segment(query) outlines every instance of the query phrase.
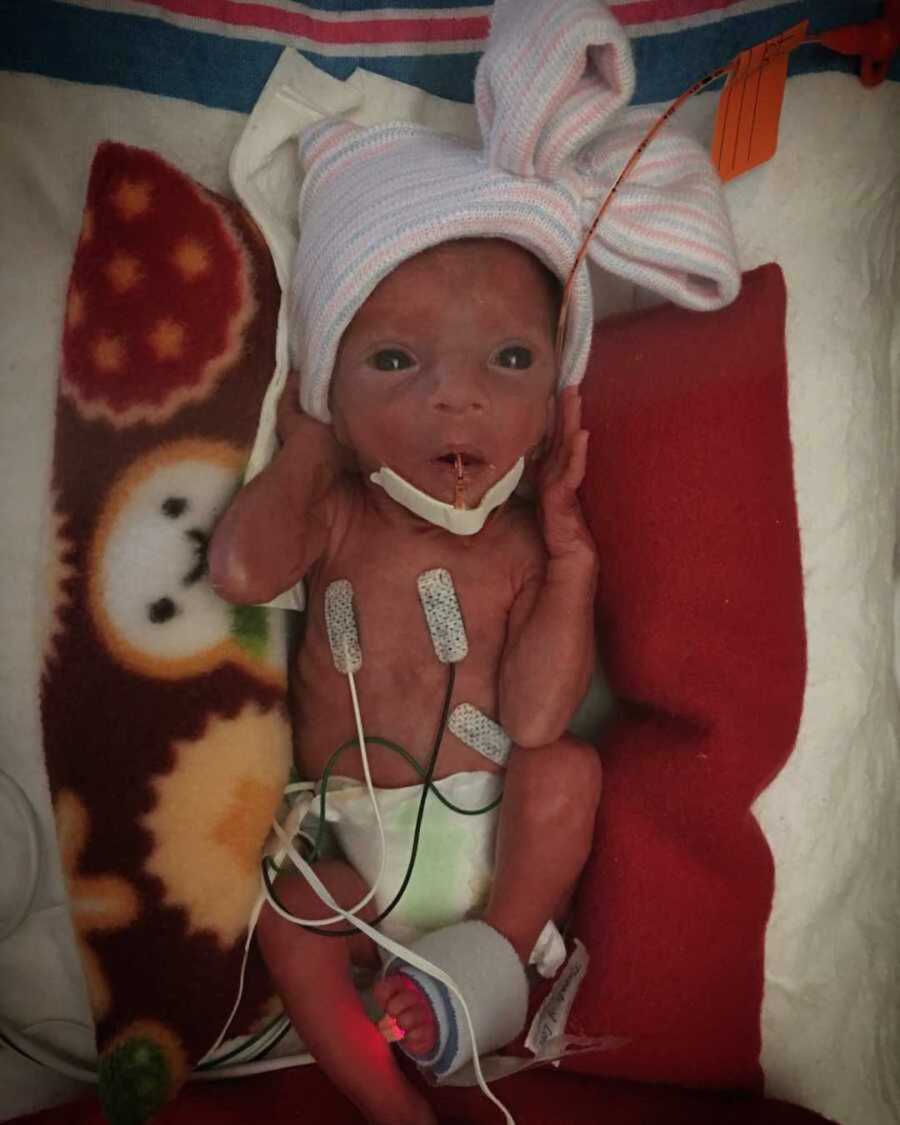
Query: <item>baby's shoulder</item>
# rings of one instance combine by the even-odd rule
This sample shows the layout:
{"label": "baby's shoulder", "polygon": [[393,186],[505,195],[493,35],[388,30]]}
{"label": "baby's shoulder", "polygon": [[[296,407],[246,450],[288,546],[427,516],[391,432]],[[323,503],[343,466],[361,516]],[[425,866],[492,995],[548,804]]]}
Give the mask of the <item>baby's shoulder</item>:
{"label": "baby's shoulder", "polygon": [[359,526],[363,512],[362,489],[357,477],[345,473],[337,479],[330,491],[328,498],[330,505],[329,533],[325,551],[326,557],[336,555],[341,547]]}

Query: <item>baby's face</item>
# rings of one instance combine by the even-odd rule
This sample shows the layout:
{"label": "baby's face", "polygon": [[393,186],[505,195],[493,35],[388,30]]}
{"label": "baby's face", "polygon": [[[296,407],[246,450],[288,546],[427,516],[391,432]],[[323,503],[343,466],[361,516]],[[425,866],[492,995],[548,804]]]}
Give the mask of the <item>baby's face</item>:
{"label": "baby's face", "polygon": [[451,504],[455,497],[457,453],[463,461],[466,506],[477,506],[486,490],[540,443],[551,421],[557,376],[554,354],[557,303],[552,280],[535,258],[516,245],[502,240],[472,239],[442,244],[405,262],[379,284],[359,310],[342,338],[332,383],[331,405],[337,439],[354,450],[364,477],[385,465],[426,493]]}

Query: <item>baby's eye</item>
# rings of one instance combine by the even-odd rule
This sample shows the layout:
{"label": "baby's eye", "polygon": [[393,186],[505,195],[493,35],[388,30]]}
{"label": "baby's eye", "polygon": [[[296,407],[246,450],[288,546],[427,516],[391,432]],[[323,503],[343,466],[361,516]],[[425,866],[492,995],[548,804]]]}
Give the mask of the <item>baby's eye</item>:
{"label": "baby's eye", "polygon": [[492,363],[498,366],[516,370],[523,370],[531,367],[533,362],[533,355],[530,348],[520,345],[511,345],[501,348],[492,358]]}
{"label": "baby's eye", "polygon": [[411,355],[402,349],[394,348],[386,348],[375,352],[368,360],[369,365],[379,371],[392,372],[406,369],[415,365],[415,361]]}

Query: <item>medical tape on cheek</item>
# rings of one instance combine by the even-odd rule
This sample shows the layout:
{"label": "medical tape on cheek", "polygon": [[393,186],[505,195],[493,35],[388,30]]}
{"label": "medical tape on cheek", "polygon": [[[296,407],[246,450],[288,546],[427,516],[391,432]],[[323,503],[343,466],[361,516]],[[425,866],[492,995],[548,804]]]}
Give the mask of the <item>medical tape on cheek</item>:
{"label": "medical tape on cheek", "polygon": [[325,613],[326,627],[334,665],[341,674],[355,673],[359,671],[362,663],[361,650],[353,604],[353,589],[351,583],[346,579],[333,581],[325,590]]}
{"label": "medical tape on cheek", "polygon": [[452,579],[448,571],[443,568],[436,568],[422,573],[417,580],[418,592],[435,652],[440,662],[447,664],[461,661],[468,654],[468,642],[460,609]]}
{"label": "medical tape on cheek", "polygon": [[498,765],[505,766],[512,746],[512,741],[500,725],[473,705],[461,702],[452,712],[448,721],[448,730],[467,746],[481,754],[486,758]]}

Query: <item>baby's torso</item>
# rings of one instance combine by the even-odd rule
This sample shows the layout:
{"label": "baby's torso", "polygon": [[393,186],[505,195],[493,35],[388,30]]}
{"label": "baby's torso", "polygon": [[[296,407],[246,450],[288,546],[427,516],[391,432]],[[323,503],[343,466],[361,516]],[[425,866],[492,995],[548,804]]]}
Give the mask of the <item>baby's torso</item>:
{"label": "baby's torso", "polygon": [[[399,744],[423,765],[427,762],[438,728],[448,680],[448,665],[439,661],[417,586],[421,574],[441,568],[449,573],[464,625],[469,652],[457,665],[450,710],[466,702],[491,719],[498,720],[497,684],[510,610],[527,573],[542,565],[542,548],[532,512],[519,504],[497,513],[482,532],[472,537],[453,536],[423,524],[392,526],[368,506],[362,493],[348,493],[327,552],[308,575],[306,631],[297,659],[293,688],[295,744],[298,766],[305,777],[318,778],[335,749],[357,735],[347,677],[336,670],[326,624],[325,593],[330,584],[342,580],[350,583],[363,663],[355,677],[374,782],[381,787],[408,785],[419,779],[400,755],[367,741],[375,735]],[[465,770],[501,768],[448,731],[444,734],[436,772],[437,778]],[[362,777],[359,755],[351,749],[342,755],[337,772],[350,777]]]}

